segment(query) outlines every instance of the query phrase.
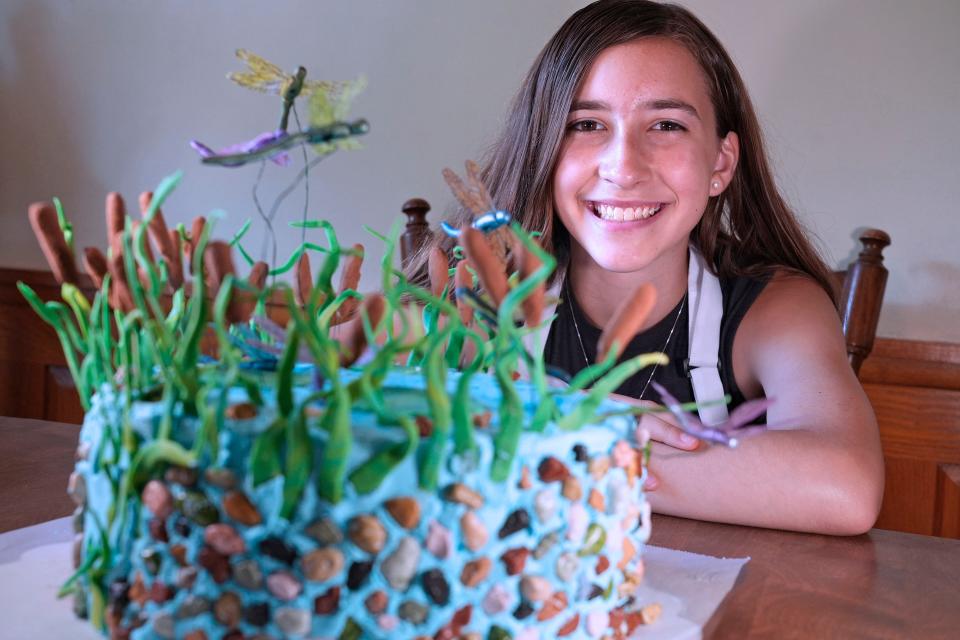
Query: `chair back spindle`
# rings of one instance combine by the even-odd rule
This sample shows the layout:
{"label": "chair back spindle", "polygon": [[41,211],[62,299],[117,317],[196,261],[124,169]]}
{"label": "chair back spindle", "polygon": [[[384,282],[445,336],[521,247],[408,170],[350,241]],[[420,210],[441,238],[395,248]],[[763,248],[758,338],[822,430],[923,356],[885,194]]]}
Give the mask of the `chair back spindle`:
{"label": "chair back spindle", "polygon": [[405,228],[400,238],[401,266],[405,268],[409,261],[424,246],[428,243],[432,235],[425,217],[431,207],[426,200],[419,198],[412,198],[403,204],[402,211],[407,217]]}
{"label": "chair back spindle", "polygon": [[854,262],[850,264],[843,276],[842,287],[837,303],[846,342],[849,362],[858,375],[863,362],[872,350],[888,275],[888,271],[884,265],[882,251],[892,241],[887,233],[878,229],[865,229],[859,238],[863,248]]}

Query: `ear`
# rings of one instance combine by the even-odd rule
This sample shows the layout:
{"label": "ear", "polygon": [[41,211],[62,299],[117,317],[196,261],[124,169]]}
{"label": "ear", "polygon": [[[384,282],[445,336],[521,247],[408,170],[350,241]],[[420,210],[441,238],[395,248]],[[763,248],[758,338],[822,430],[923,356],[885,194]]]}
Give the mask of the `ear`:
{"label": "ear", "polygon": [[731,182],[739,160],[739,136],[731,130],[721,141],[710,183],[709,196],[714,197],[720,195]]}

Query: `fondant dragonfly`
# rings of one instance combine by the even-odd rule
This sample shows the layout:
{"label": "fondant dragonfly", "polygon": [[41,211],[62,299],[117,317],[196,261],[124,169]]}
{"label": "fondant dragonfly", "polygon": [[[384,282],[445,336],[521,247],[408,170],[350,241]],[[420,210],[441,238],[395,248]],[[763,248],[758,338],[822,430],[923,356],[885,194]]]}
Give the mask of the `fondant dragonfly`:
{"label": "fondant dragonfly", "polygon": [[773,399],[767,398],[749,400],[734,409],[726,420],[714,426],[706,426],[694,415],[683,410],[680,402],[661,385],[653,380],[652,385],[660,395],[665,407],[674,417],[680,430],[701,440],[733,448],[737,446],[741,437],[766,431],[768,427],[764,424],[750,424],[761,415],[773,404]]}
{"label": "fondant dragonfly", "polygon": [[[306,80],[307,70],[301,65],[294,74],[288,74],[279,67],[244,49],[238,49],[236,55],[247,64],[247,70],[228,74],[228,78],[242,87],[282,97],[282,109],[279,125],[275,130],[263,133],[250,140],[216,150],[197,140],[190,140],[191,146],[201,155],[203,163],[231,167],[243,166],[249,162],[267,158],[283,167],[289,163],[288,149],[304,142],[320,146],[328,153],[330,143],[366,133],[370,127],[365,120],[347,122],[336,120],[332,115],[345,109],[345,105],[362,87],[362,81],[343,81],[339,82]],[[320,98],[322,115],[330,115],[305,130],[294,134],[288,133],[289,116],[296,100],[300,96],[316,96]]]}
{"label": "fondant dragonfly", "polygon": [[[443,177],[461,204],[474,215],[470,226],[488,235],[509,224],[513,218],[508,212],[495,207],[488,189],[481,180],[479,167],[475,162],[467,160],[466,165],[467,184],[456,173],[446,167],[443,171]],[[495,234],[492,238],[493,250],[503,262],[507,254],[506,237],[502,234]],[[447,235],[455,238],[460,236],[461,231],[443,220],[441,227]]]}

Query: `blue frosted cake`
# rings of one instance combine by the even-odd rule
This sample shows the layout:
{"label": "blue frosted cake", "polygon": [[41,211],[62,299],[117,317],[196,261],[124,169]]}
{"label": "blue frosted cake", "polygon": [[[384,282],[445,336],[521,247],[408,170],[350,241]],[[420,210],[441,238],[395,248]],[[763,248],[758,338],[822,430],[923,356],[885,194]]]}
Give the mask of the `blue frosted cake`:
{"label": "blue frosted cake", "polygon": [[[484,231],[464,228],[456,260],[435,252],[430,261],[430,288],[420,288],[391,267],[393,242],[388,239],[381,293],[364,297],[356,292],[363,247],[341,248],[328,222],[306,224],[325,233],[325,245],[305,242],[289,265],[297,264],[294,286],[267,283],[268,265],[255,263],[246,279],[236,277],[229,244],[210,240],[210,225],[200,219],[191,229],[168,229],[159,206],[178,180],[175,176],[141,198],[142,224],[128,219],[118,194],[107,196],[109,252],[86,249],[84,267],[98,289],[91,300],[78,289],[69,226],[58,203],[31,206],[30,221],[62,286],[63,301],[42,301],[24,284],[20,288],[39,314],[59,332],[86,414],[69,489],[76,502],[75,573],[63,587],[74,599],[76,612],[112,638],[436,638],[622,638],[657,614],[632,597],[643,577],[642,548],[650,533],[650,510],[643,493],[645,443],[634,441],[634,409],[606,399],[623,380],[662,356],[655,354],[617,362],[624,336],[619,313],[605,333],[607,356],[572,378],[549,368],[523,345],[526,334],[541,329],[542,295],[555,262],[519,226],[506,227],[517,272],[508,277]],[[315,278],[309,264],[310,251],[322,258]],[[265,317],[269,307],[285,326]]]}
{"label": "blue frosted cake", "polygon": [[[625,604],[644,573],[639,552],[649,533],[649,508],[640,489],[636,451],[626,438],[632,420],[615,415],[587,428],[563,433],[552,424],[541,433],[523,433],[518,444],[515,467],[504,483],[489,478],[500,393],[492,376],[477,375],[469,383],[475,422],[487,423],[475,438],[475,456],[450,459],[439,471],[437,490],[419,488],[416,455],[406,456],[374,490],[362,495],[349,482],[339,504],[320,498],[313,482],[307,482],[295,509],[284,515],[284,475],[256,484],[250,466],[253,450],[278,420],[270,374],[261,379],[264,404],[253,406],[243,389],[232,388],[225,404],[228,417],[220,429],[218,457],[195,467],[171,465],[145,483],[130,514],[125,549],[114,549],[115,562],[95,598],[88,588],[76,590],[81,610],[106,597],[108,625],[114,635],[141,638],[298,637],[413,638],[419,636],[457,638],[472,632],[499,638],[599,637],[611,630],[610,612]],[[108,436],[122,420],[119,397],[107,392],[94,398],[81,435],[80,454],[72,484],[75,497],[86,496],[82,513],[84,548],[98,545],[100,524],[117,508],[110,480],[126,463],[103,469],[113,446]],[[376,453],[404,443],[403,430],[381,424],[373,410],[357,405],[349,415],[354,438],[347,468],[356,469]],[[396,369],[383,380],[384,399],[396,410],[426,416],[423,373]],[[130,426],[143,445],[151,441],[166,413],[162,402],[134,402]],[[174,441],[190,451],[203,428],[197,419],[178,417],[173,425]],[[517,385],[529,418],[540,398],[532,385]],[[325,443],[322,434],[311,434],[312,456],[319,460]],[[293,390],[297,402],[309,394],[309,375]],[[559,403],[562,412],[571,411],[580,399],[569,395]],[[608,402],[597,409],[616,413],[620,407]],[[458,376],[448,378],[448,391],[454,394]]]}

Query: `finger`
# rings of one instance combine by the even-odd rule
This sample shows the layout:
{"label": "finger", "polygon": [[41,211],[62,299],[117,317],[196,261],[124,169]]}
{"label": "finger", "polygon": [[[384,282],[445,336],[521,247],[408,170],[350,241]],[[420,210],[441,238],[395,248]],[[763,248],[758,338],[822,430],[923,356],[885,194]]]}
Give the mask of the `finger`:
{"label": "finger", "polygon": [[659,479],[647,468],[647,475],[646,479],[644,483],[644,491],[651,491],[656,490],[659,486]]}
{"label": "finger", "polygon": [[699,447],[700,440],[685,433],[675,425],[657,415],[648,413],[641,415],[638,421],[638,430],[645,429],[650,434],[650,439],[676,448],[693,451]]}

